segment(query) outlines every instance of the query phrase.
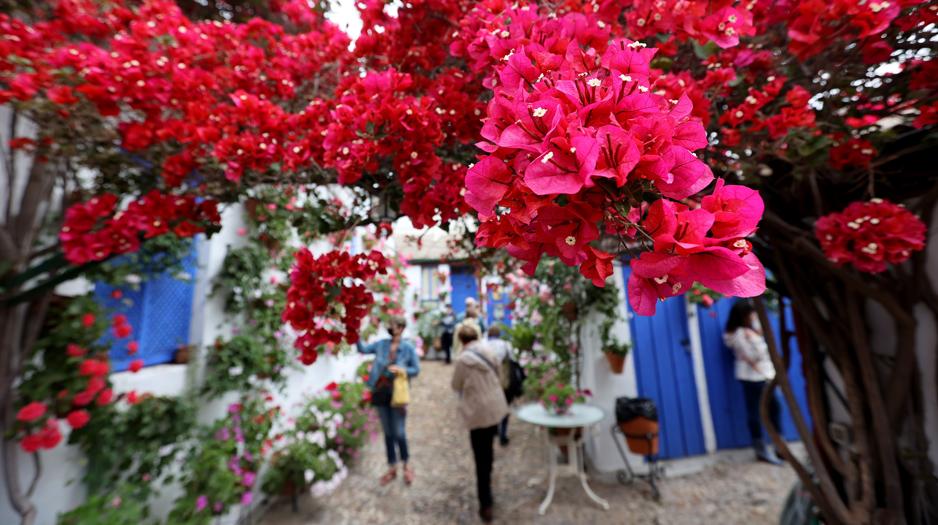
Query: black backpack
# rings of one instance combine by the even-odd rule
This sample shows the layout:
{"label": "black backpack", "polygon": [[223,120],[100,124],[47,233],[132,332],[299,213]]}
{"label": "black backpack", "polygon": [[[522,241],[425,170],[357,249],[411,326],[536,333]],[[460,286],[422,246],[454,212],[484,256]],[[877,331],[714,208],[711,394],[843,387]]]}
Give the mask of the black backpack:
{"label": "black backpack", "polygon": [[523,384],[526,378],[526,375],[522,366],[516,361],[508,357],[509,375],[508,386],[505,391],[506,398],[509,403],[521,396],[523,389]]}

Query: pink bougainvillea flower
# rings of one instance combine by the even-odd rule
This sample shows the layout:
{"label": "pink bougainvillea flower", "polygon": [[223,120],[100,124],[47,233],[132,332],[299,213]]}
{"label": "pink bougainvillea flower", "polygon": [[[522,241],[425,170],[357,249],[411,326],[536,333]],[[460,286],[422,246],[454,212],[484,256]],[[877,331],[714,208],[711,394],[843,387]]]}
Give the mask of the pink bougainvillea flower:
{"label": "pink bougainvillea flower", "polygon": [[510,173],[504,162],[495,157],[486,157],[468,169],[465,180],[467,191],[465,198],[467,203],[477,211],[481,219],[486,219],[492,216],[495,206],[508,190],[511,178]]}
{"label": "pink bougainvillea flower", "polygon": [[130,362],[128,369],[130,372],[135,373],[142,369],[144,365],[144,361],[141,359],[135,359]]}
{"label": "pink bougainvillea flower", "polygon": [[764,204],[758,191],[744,186],[732,185],[725,185],[724,179],[718,179],[712,193],[704,197],[701,202],[702,208],[714,214],[714,224],[712,230],[714,237],[720,238],[745,237],[752,235],[755,231],[764,211]]}

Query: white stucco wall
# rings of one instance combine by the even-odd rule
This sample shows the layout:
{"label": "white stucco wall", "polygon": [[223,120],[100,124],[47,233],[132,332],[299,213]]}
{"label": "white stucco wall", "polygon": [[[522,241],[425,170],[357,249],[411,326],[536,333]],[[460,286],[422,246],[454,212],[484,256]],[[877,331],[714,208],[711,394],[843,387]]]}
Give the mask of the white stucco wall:
{"label": "white stucco wall", "polygon": [[[592,396],[587,402],[603,409],[605,418],[593,428],[593,433],[586,441],[586,451],[592,466],[598,470],[600,475],[608,476],[625,467],[609,429],[615,424],[615,398],[624,396],[637,397],[638,391],[634,360],[632,353],[627,356],[623,374],[613,374],[602,351],[599,328],[603,320],[597,315],[591,315],[584,321],[580,331],[580,350],[582,354],[581,387],[592,391]],[[623,298],[619,304],[619,313],[620,321],[615,324],[612,332],[620,341],[632,343],[628,319],[631,314]],[[620,441],[633,470],[639,474],[647,471],[643,458],[630,452],[625,444]],[[621,266],[617,262],[614,271],[614,282],[620,292],[620,297],[625,298],[621,291],[625,289]]]}
{"label": "white stucco wall", "polygon": [[[223,298],[209,296],[212,278],[219,272],[229,245],[240,246],[247,241],[236,233],[244,224],[240,207],[233,206],[223,210],[223,229],[210,240],[200,239],[198,252],[199,270],[196,276],[190,337],[190,343],[200,346],[209,345],[219,336],[231,336],[231,326],[225,322]],[[38,508],[37,525],[54,525],[57,515],[84,503],[85,491],[80,481],[86,459],[76,447],[61,445],[54,450],[40,452],[43,473],[32,500]],[[351,379],[362,358],[355,353],[340,356],[322,355],[313,366],[301,366],[287,373],[288,378],[284,392],[274,392],[274,403],[280,406],[288,416],[295,413],[306,395],[319,393],[328,382]],[[160,395],[179,395],[200,382],[204,366],[204,352],[195,352],[188,365],[169,364],[147,367],[136,373],[123,372],[112,375],[115,393],[135,390],[139,393],[149,392]],[[236,399],[237,393],[229,394],[199,407],[198,421],[208,423],[224,415],[228,404]],[[152,509],[158,518],[167,514],[181,489],[176,486],[163,488],[161,495],[153,501]],[[20,522],[8,500],[4,480],[0,475],[0,525],[13,525]],[[33,471],[31,457],[21,452],[18,456],[23,486],[28,485]],[[88,290],[86,283],[68,283],[57,289],[59,293],[83,293]],[[236,510],[224,522],[229,522],[238,514]],[[102,446],[119,446],[119,444],[102,444]],[[261,500],[256,493],[255,502]]]}

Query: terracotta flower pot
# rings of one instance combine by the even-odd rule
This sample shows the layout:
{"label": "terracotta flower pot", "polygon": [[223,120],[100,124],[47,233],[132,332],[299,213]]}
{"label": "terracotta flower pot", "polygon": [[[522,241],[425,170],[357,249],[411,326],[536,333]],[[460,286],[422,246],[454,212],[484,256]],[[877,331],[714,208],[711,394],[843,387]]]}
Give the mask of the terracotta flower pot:
{"label": "terracotta flower pot", "polygon": [[659,423],[643,417],[639,417],[627,422],[620,422],[619,427],[625,435],[627,444],[629,448],[633,453],[643,455],[654,455],[658,454],[659,448]]}
{"label": "terracotta flower pot", "polygon": [[578,316],[578,307],[574,301],[570,300],[561,306],[561,311],[563,315],[567,320],[572,321],[576,320]]}
{"label": "terracotta flower pot", "polygon": [[616,354],[611,352],[603,352],[609,364],[611,370],[613,374],[619,374],[623,373],[625,361],[625,356],[620,354]]}
{"label": "terracotta flower pot", "polygon": [[180,346],[177,350],[174,356],[173,362],[177,364],[184,364],[188,363],[190,357],[189,354],[189,346]]}

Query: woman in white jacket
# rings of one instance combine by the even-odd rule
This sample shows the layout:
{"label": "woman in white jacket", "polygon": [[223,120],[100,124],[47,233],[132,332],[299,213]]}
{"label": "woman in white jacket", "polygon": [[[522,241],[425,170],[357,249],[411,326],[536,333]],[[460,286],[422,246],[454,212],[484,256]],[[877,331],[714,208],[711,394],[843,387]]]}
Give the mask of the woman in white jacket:
{"label": "woman in white jacket", "polygon": [[[777,465],[781,463],[773,447],[768,446],[763,438],[763,432],[760,415],[760,406],[761,396],[767,381],[775,377],[775,370],[769,354],[767,344],[762,333],[761,325],[753,306],[747,300],[739,300],[732,308],[724,332],[724,342],[733,351],[735,358],[735,376],[742,384],[746,405],[748,425],[757,459]],[[775,428],[780,430],[780,405],[774,394],[769,401],[769,415]]]}

